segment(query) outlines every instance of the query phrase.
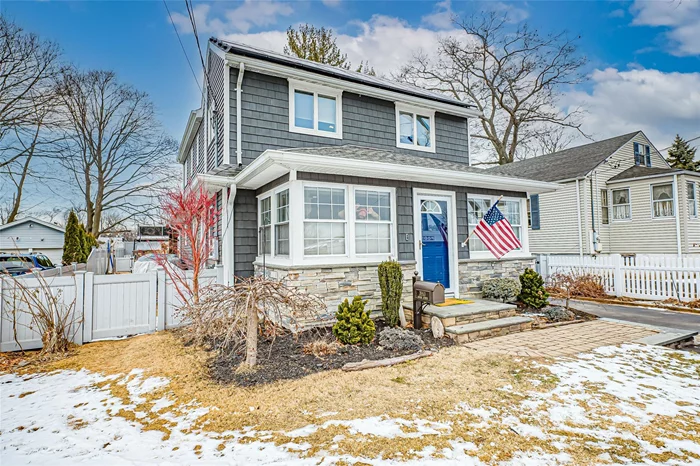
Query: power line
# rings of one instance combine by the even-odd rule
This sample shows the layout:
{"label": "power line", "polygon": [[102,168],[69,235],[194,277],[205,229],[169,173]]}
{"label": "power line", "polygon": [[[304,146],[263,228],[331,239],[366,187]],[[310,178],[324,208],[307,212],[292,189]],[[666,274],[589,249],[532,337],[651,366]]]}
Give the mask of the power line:
{"label": "power line", "polygon": [[[700,139],[700,136],[698,136],[693,138],[692,138],[684,142],[688,143],[699,139]],[[669,149],[673,147],[673,145],[672,145],[665,148],[660,151],[662,152],[666,151]]]}
{"label": "power line", "polygon": [[171,13],[167,5],[166,0],[162,0],[165,7],[177,37],[182,50],[185,56],[188,63],[190,69],[201,94],[203,91],[190,60],[188,56],[176,26],[172,18]]}
{"label": "power line", "polygon": [[[209,96],[211,86],[211,82],[207,67],[206,67],[202,53],[198,33],[194,11],[193,7],[191,5],[191,0],[185,0],[185,2],[196,43],[198,52],[205,77],[207,85],[206,87],[207,91],[207,101]],[[216,111],[216,99],[211,99],[214,100],[214,108]]]}

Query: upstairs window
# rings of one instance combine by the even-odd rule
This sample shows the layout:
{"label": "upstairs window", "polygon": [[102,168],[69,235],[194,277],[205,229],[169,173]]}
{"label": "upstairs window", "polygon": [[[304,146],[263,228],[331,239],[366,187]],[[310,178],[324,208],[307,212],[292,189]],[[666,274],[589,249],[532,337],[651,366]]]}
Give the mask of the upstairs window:
{"label": "upstairs window", "polygon": [[697,213],[696,190],[696,182],[687,182],[687,196],[688,212],[689,218],[697,218]]}
{"label": "upstairs window", "polygon": [[634,147],[635,165],[642,166],[651,167],[651,157],[650,146],[634,142]]}
{"label": "upstairs window", "polygon": [[423,109],[412,108],[396,104],[397,147],[431,152],[435,152],[435,141],[434,112]]}
{"label": "upstairs window", "polygon": [[290,112],[289,119],[289,127],[291,132],[336,138],[342,138],[341,126],[342,116],[341,112],[342,106],[342,91],[338,90],[290,80],[289,85],[290,100],[289,105]]}
{"label": "upstairs window", "polygon": [[627,220],[631,219],[630,189],[626,188],[625,189],[612,190],[613,212],[613,220]]}
{"label": "upstairs window", "polygon": [[668,184],[652,185],[652,214],[653,218],[659,218],[674,217],[674,201],[673,184],[669,182]]}

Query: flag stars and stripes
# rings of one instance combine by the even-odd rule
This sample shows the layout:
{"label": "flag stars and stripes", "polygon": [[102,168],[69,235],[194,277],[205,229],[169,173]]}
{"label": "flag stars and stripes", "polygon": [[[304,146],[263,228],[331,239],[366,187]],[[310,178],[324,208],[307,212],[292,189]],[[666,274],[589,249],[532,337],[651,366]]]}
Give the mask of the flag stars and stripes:
{"label": "flag stars and stripes", "polygon": [[497,207],[498,203],[495,203],[487,212],[476,226],[474,232],[482,241],[486,247],[490,251],[499,259],[512,250],[517,249],[522,247],[510,224]]}

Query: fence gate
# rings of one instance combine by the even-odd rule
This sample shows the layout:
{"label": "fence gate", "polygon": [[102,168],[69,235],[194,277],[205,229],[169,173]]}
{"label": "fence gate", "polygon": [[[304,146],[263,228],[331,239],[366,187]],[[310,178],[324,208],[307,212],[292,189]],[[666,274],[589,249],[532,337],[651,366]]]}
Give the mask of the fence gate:
{"label": "fence gate", "polygon": [[100,275],[86,274],[85,303],[84,341],[138,334],[154,331],[156,327],[156,303],[157,297],[155,272],[146,274]]}

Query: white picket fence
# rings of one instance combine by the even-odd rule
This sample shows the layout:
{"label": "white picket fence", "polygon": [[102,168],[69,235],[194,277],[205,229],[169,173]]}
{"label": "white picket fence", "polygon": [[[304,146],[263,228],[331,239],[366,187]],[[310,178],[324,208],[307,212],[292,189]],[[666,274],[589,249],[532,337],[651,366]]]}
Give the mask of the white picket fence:
{"label": "white picket fence", "polygon": [[648,255],[622,256],[618,254],[585,256],[561,255],[538,255],[539,271],[545,279],[556,273],[588,273],[600,276],[607,293],[617,296],[656,300],[662,300],[673,298],[683,301],[691,301],[700,299],[700,255]]}
{"label": "white picket fence", "polygon": [[[176,327],[183,324],[176,310],[183,304],[172,281],[162,269],[155,272],[140,274],[98,275],[91,272],[78,272],[73,276],[44,277],[52,295],[67,309],[73,304],[74,328],[70,331],[73,342],[80,344],[101,339],[140,334]],[[14,279],[0,279],[0,352],[42,348],[41,336],[32,323],[32,316],[19,298],[20,294]],[[46,299],[45,290],[38,278],[17,278],[29,291],[38,293],[39,299]],[[221,269],[203,271],[200,277],[203,286],[222,281]]]}

